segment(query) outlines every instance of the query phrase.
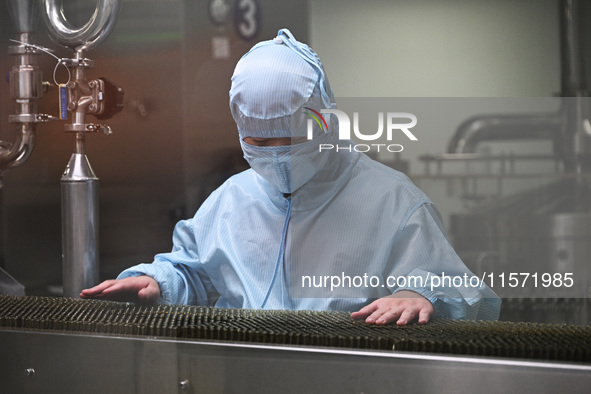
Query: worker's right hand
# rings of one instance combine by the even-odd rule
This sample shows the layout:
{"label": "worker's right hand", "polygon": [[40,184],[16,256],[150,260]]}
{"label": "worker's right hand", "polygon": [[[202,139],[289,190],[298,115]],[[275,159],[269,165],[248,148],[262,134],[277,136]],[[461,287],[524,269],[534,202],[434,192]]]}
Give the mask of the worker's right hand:
{"label": "worker's right hand", "polygon": [[90,299],[104,299],[118,301],[131,301],[145,303],[154,303],[158,301],[161,295],[160,288],[156,280],[151,277],[145,276],[128,277],[123,279],[113,280],[107,280],[96,286],[89,289],[82,290],[79,297]]}

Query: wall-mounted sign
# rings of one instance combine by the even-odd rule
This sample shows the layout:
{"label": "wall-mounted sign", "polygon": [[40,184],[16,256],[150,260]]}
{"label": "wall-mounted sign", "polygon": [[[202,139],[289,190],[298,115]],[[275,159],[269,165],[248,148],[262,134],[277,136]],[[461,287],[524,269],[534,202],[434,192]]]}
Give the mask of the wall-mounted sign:
{"label": "wall-mounted sign", "polygon": [[239,36],[245,40],[250,40],[257,36],[261,25],[261,14],[260,7],[257,0],[236,0],[234,7],[234,26]]}

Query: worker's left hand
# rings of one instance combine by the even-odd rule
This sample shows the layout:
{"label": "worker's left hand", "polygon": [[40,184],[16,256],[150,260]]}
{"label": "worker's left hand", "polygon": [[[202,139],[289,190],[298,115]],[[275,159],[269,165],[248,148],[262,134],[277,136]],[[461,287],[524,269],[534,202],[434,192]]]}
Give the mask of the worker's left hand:
{"label": "worker's left hand", "polygon": [[144,275],[117,279],[107,280],[89,289],[84,289],[80,294],[80,298],[93,299],[91,298],[119,301],[131,301],[149,304],[157,302],[162,294],[158,283],[154,278]]}
{"label": "worker's left hand", "polygon": [[434,308],[430,301],[419,294],[412,291],[402,290],[394,294],[377,300],[364,307],[358,311],[351,314],[353,319],[364,319],[367,324],[386,324],[394,322],[398,325],[405,325],[417,319],[419,324],[425,324],[434,316]]}

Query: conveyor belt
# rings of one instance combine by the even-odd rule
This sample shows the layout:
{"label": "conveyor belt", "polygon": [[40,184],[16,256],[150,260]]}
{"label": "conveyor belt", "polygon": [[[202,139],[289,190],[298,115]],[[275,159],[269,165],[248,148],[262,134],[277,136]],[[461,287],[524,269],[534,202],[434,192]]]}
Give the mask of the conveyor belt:
{"label": "conveyor belt", "polygon": [[104,301],[41,297],[14,297],[0,296],[0,327],[27,329],[107,334],[248,342],[421,352],[584,362],[591,362],[591,326],[581,326],[529,323],[468,321],[437,319],[427,325],[389,326],[368,325],[361,321],[352,320],[348,312],[289,311],[208,308],[209,307],[156,305],[150,306]]}

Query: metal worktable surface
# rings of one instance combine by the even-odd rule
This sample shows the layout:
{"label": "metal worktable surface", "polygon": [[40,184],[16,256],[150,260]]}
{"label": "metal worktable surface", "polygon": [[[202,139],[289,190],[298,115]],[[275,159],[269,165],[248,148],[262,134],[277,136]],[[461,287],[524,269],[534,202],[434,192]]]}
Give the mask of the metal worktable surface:
{"label": "metal worktable surface", "polygon": [[474,393],[493,392],[588,392],[591,387],[591,365],[583,364],[475,357],[436,355],[389,351],[343,350],[343,349],[204,341],[80,334],[12,329],[0,329],[0,391],[6,393],[166,393],[176,392],[201,393],[295,393],[312,392],[325,393],[338,392],[365,393],[402,391],[427,393],[434,392]]}

